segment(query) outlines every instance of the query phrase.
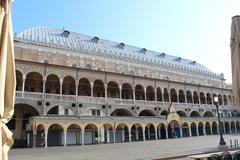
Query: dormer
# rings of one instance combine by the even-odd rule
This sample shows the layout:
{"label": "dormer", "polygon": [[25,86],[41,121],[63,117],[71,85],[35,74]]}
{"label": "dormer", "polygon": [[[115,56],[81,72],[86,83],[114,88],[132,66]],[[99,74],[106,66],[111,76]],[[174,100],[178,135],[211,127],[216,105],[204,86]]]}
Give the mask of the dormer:
{"label": "dormer", "polygon": [[159,56],[163,58],[165,57],[165,53],[161,53]]}
{"label": "dormer", "polygon": [[66,38],[68,38],[70,34],[71,33],[67,30],[64,30],[61,35]]}
{"label": "dormer", "polygon": [[139,51],[142,53],[146,54],[147,50],[146,48],[143,48]]}
{"label": "dormer", "polygon": [[95,36],[96,37],[94,37],[90,40],[95,43],[98,43],[99,42],[99,38]]}
{"label": "dormer", "polygon": [[124,49],[125,45],[124,43],[120,43],[116,46],[119,47],[117,48]]}

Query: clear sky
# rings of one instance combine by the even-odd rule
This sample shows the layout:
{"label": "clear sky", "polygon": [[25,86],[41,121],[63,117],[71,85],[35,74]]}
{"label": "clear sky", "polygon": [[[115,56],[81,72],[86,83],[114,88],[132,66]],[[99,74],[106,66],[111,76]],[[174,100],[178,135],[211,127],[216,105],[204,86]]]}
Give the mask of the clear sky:
{"label": "clear sky", "polygon": [[13,26],[14,32],[20,32],[28,28],[38,26],[47,26],[62,29],[63,27],[68,30],[92,36],[97,36],[101,38],[124,43],[157,51],[197,61],[217,73],[224,73],[227,82],[231,82],[231,64],[230,41],[230,37],[231,17],[235,15],[240,15],[240,0],[15,0],[13,6]]}

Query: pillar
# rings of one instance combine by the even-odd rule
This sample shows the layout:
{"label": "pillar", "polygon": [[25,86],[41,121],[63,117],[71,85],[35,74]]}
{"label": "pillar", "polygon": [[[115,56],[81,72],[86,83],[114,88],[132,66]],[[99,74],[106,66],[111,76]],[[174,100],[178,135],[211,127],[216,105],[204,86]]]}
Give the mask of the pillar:
{"label": "pillar", "polygon": [[[166,126],[165,130],[166,134],[166,139],[168,139],[168,128]],[[180,130],[181,132],[181,129]]]}
{"label": "pillar", "polygon": [[164,90],[162,90],[162,101],[164,105]]}
{"label": "pillar", "polygon": [[75,81],[76,90],[75,88],[76,96],[76,102],[78,99],[78,91],[79,81],[77,81],[76,83]]}
{"label": "pillar", "polygon": [[196,133],[198,137],[199,135],[199,133],[198,126],[196,126]]}
{"label": "pillar", "polygon": [[33,129],[33,148],[36,148],[36,142],[37,144],[36,139],[37,133],[36,129]]}
{"label": "pillar", "polygon": [[158,139],[157,128],[155,128],[155,139],[157,140]]}
{"label": "pillar", "polygon": [[152,139],[151,138],[150,133],[150,127],[147,127],[148,136],[148,140]]}
{"label": "pillar", "polygon": [[24,98],[25,87],[25,83],[26,77],[24,75],[23,79],[22,88],[22,98]]}
{"label": "pillar", "polygon": [[62,96],[63,92],[62,94],[63,86],[63,80],[60,80],[60,100],[62,100]]}
{"label": "pillar", "polygon": [[154,88],[154,95],[155,93],[154,97],[155,95],[155,101],[157,106],[157,90],[158,89]]}
{"label": "pillar", "polygon": [[120,95],[119,96],[121,105],[122,103],[122,86],[120,84],[119,89],[119,93]]}
{"label": "pillar", "polygon": [[129,142],[131,142],[131,129],[129,127],[128,131],[129,137]]}
{"label": "pillar", "polygon": [[133,99],[135,105],[136,103],[136,97],[135,92],[135,88],[131,89],[133,90]]}
{"label": "pillar", "polygon": [[145,141],[146,140],[145,135],[145,128],[142,128],[143,136],[143,141]]}
{"label": "pillar", "polygon": [[192,137],[191,127],[190,126],[188,127],[189,133],[189,137]]}
{"label": "pillar", "polygon": [[82,132],[81,130],[81,142],[83,146],[84,144],[84,131],[85,133],[84,129]]}
{"label": "pillar", "polygon": [[177,99],[177,103],[179,103],[179,94],[176,93]]}
{"label": "pillar", "polygon": [[108,86],[105,82],[104,86],[105,94],[105,101],[107,104],[107,88]]}
{"label": "pillar", "polygon": [[48,142],[47,144],[48,138],[47,140],[48,135],[48,131],[45,131],[44,134],[44,138],[45,148],[49,147],[48,146]]}
{"label": "pillar", "polygon": [[160,140],[161,138],[161,131],[160,126],[158,130],[158,136]]}
{"label": "pillar", "polygon": [[64,130],[64,147],[66,147],[67,141],[67,130]]}
{"label": "pillar", "polygon": [[91,100],[93,103],[93,92],[94,82],[90,82],[91,92]]}
{"label": "pillar", "polygon": [[106,130],[106,138],[107,138],[106,142],[109,143],[110,143],[110,132],[108,127]]}
{"label": "pillar", "polygon": [[181,126],[179,127],[180,131],[180,136],[182,139],[183,136],[182,127]]}
{"label": "pillar", "polygon": [[125,134],[124,127],[121,131],[122,135],[122,142],[125,142]]}
{"label": "pillar", "polygon": [[147,101],[147,93],[146,95],[147,92],[145,87],[144,90],[145,102]]}
{"label": "pillar", "polygon": [[139,140],[139,132],[137,126],[135,131],[136,139],[137,140]]}
{"label": "pillar", "polygon": [[[43,89],[42,93],[45,94],[46,90],[46,77],[44,77],[43,80]],[[44,96],[44,98],[45,98],[45,97]]]}
{"label": "pillar", "polygon": [[211,124],[210,129],[211,135],[213,135],[212,125]]}
{"label": "pillar", "polygon": [[203,129],[203,134],[205,137],[206,133],[206,128],[204,124]]}
{"label": "pillar", "polygon": [[[201,104],[201,100],[200,93],[198,93],[198,98],[199,104]],[[206,102],[206,97],[205,100]]]}
{"label": "pillar", "polygon": [[113,129],[113,143],[117,142],[116,141],[116,137],[115,139],[116,136],[115,133],[116,133],[115,129]]}
{"label": "pillar", "polygon": [[234,128],[235,131],[233,132],[237,133],[237,123],[235,123]]}
{"label": "pillar", "polygon": [[98,134],[97,141],[99,145],[101,142],[101,128],[99,128],[97,130]]}

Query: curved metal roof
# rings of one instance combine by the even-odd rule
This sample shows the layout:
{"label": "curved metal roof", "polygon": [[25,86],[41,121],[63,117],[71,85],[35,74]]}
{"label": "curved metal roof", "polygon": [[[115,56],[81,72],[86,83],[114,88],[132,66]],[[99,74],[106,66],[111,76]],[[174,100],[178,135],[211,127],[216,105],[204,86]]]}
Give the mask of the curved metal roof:
{"label": "curved metal roof", "polygon": [[47,27],[34,27],[25,30],[15,35],[15,40],[26,42],[34,44],[50,46],[58,48],[63,48],[68,50],[77,51],[88,51],[88,53],[93,54],[101,53],[100,55],[106,55],[109,57],[114,57],[114,59],[134,60],[140,63],[145,62],[163,66],[173,67],[181,70],[192,71],[198,73],[207,74],[216,77],[220,76],[214,73],[204,66],[194,61],[185,59],[180,57],[173,56],[163,53],[151,51],[144,48],[135,47],[133,46],[118,42],[115,42],[98,38],[99,37],[92,37],[77,33],[60,29],[56,29]]}

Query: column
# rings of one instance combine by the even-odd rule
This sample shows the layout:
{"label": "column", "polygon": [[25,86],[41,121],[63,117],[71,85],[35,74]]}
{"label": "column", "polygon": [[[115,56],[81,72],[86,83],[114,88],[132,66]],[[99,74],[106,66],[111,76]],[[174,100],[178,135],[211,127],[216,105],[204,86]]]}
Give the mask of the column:
{"label": "column", "polygon": [[185,103],[187,106],[187,96],[186,91],[184,96],[185,98]]}
{"label": "column", "polygon": [[[37,131],[35,129],[33,129],[33,146],[31,147],[36,148],[36,144],[38,143],[36,142]],[[34,127],[33,127],[34,128]]]}
{"label": "column", "polygon": [[137,126],[135,131],[136,139],[138,142],[139,138],[139,132]]}
{"label": "column", "polygon": [[164,105],[164,90],[162,90],[162,101]]}
{"label": "column", "polygon": [[158,136],[160,140],[161,138],[161,129],[159,127],[158,132]]}
{"label": "column", "polygon": [[105,94],[105,101],[107,104],[107,89],[108,85],[106,84],[104,84]]}
{"label": "column", "polygon": [[48,138],[48,131],[45,131],[44,134],[44,138],[45,148],[48,147],[47,140],[48,142],[47,136]]}
{"label": "column", "polygon": [[22,115],[20,115],[16,113],[16,117],[15,128],[15,138],[18,139],[22,139]]}
{"label": "column", "polygon": [[191,127],[190,126],[188,127],[189,133],[189,137],[192,137]]}
{"label": "column", "polygon": [[81,141],[83,147],[84,144],[84,131],[85,133],[84,129],[82,132],[81,130]]}
{"label": "column", "polygon": [[144,90],[145,102],[147,101],[147,96],[146,92],[147,92],[145,87],[144,86]]}
{"label": "column", "polygon": [[129,127],[128,131],[129,137],[129,142],[131,142],[131,129]]}
{"label": "column", "polygon": [[157,128],[155,128],[155,139],[157,140],[158,139]]}
{"label": "column", "polygon": [[115,134],[116,132],[114,128],[113,131],[113,142],[114,144],[116,140],[115,136],[116,138]]}
{"label": "column", "polygon": [[66,139],[67,135],[67,130],[64,130],[64,147],[66,147],[67,141],[67,137]]}
{"label": "column", "polygon": [[135,105],[136,103],[136,97],[135,92],[135,88],[131,89],[133,90],[133,99]]}
{"label": "column", "polygon": [[142,128],[143,134],[143,141],[147,140],[145,138],[145,128]]}
{"label": "column", "polygon": [[166,139],[168,139],[168,128],[166,126],[165,130],[166,134]]}
{"label": "column", "polygon": [[125,133],[124,129],[125,128],[121,129],[122,137],[122,142],[125,142]]}
{"label": "column", "polygon": [[210,130],[212,136],[213,134],[212,125],[211,127],[210,125]]}
{"label": "column", "polygon": [[155,101],[157,106],[157,90],[158,89],[154,88],[154,95],[155,93],[154,97],[155,95]]}
{"label": "column", "polygon": [[180,136],[182,139],[183,136],[182,127],[180,125],[179,129],[180,127]]}
{"label": "column", "polygon": [[198,126],[196,126],[196,133],[198,137],[199,135],[199,133]]}
{"label": "column", "polygon": [[98,134],[97,141],[99,145],[101,141],[101,129],[99,128],[97,130],[98,132]]}
{"label": "column", "polygon": [[60,100],[62,100],[62,96],[63,92],[62,94],[63,86],[63,80],[60,80]]}
{"label": "column", "polygon": [[122,86],[120,84],[119,89],[119,93],[120,95],[119,94],[120,100],[121,105],[122,103]]}
{"label": "column", "polygon": [[78,101],[78,91],[79,81],[77,81],[76,83],[75,81],[76,90],[75,88],[76,96],[76,101]]}
{"label": "column", "polygon": [[152,139],[151,138],[150,133],[150,127],[147,127],[148,136],[148,140]]}
{"label": "column", "polygon": [[219,124],[217,124],[217,134],[220,134],[219,128]]}
{"label": "column", "polygon": [[106,129],[106,133],[107,141],[105,142],[110,143],[110,135],[109,128]]}
{"label": "column", "polygon": [[206,133],[206,129],[204,124],[203,129],[203,134],[205,137]]}
{"label": "column", "polygon": [[93,102],[93,92],[94,82],[90,82],[91,92],[91,102]]}
{"label": "column", "polygon": [[[43,80],[43,91],[42,91],[44,95],[46,91],[46,77],[44,77]],[[44,96],[44,98],[45,98],[45,97]]]}
{"label": "column", "polygon": [[235,123],[234,128],[235,131],[233,132],[237,133],[237,123]]}
{"label": "column", "polygon": [[[201,100],[200,93],[198,93],[198,97],[199,105],[201,104]],[[206,99],[205,98],[205,100],[206,100]]]}
{"label": "column", "polygon": [[179,103],[179,94],[176,93],[177,99],[177,103]]}
{"label": "column", "polygon": [[24,98],[25,87],[25,83],[26,77],[24,75],[23,79],[22,88],[22,98]]}

